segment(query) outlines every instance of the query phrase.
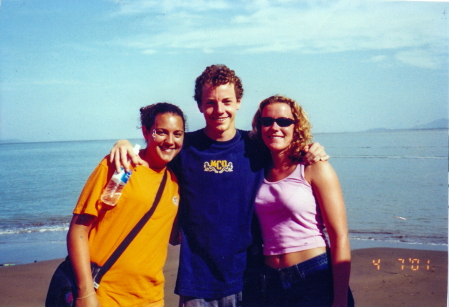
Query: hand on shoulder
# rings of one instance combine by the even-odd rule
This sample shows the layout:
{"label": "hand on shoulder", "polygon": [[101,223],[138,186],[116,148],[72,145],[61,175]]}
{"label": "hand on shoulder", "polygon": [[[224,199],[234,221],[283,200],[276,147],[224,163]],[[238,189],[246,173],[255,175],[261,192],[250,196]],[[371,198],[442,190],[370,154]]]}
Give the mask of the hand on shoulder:
{"label": "hand on shoulder", "polygon": [[304,155],[303,160],[305,164],[310,165],[320,161],[325,161],[329,160],[330,157],[326,153],[323,146],[318,143],[319,142],[315,142],[306,146],[304,149]]}
{"label": "hand on shoulder", "polygon": [[134,165],[141,165],[148,166],[148,163],[140,158],[139,156],[134,153],[132,144],[127,140],[118,140],[114,145],[110,152],[110,162],[115,164],[116,169],[119,170],[122,166],[126,171],[130,171],[130,161]]}

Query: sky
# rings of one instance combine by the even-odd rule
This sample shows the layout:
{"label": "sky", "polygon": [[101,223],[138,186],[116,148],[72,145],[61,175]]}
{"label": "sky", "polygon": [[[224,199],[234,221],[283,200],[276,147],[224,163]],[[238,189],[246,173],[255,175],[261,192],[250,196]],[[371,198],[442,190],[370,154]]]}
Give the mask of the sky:
{"label": "sky", "polygon": [[304,107],[313,126],[313,133],[362,131],[376,128],[405,129],[448,117],[449,51],[449,1],[403,1],[353,0],[320,1],[298,0],[139,0],[133,1],[87,0],[70,1],[56,0],[0,0],[0,140],[16,139],[31,142],[140,138],[139,121],[139,107],[165,100],[180,106],[187,115],[189,132],[204,127],[204,120],[193,99],[194,81],[208,65],[224,64],[233,69],[243,82],[244,94],[236,122],[238,128],[250,130],[250,122],[259,102],[268,96],[279,94],[293,98]]}

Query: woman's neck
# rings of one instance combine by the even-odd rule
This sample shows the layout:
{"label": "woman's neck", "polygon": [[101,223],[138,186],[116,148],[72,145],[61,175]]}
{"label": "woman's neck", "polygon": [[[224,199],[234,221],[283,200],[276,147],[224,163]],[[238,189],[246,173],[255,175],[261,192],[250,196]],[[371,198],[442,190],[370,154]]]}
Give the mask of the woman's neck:
{"label": "woman's neck", "polygon": [[266,179],[270,181],[278,181],[283,179],[290,175],[294,171],[296,167],[296,163],[291,160],[286,153],[272,153],[272,167],[268,170],[266,175]]}
{"label": "woman's neck", "polygon": [[142,165],[145,166],[156,171],[158,171],[165,168],[168,165],[165,163],[155,163],[155,161],[152,161],[152,159],[149,153],[147,148],[146,148],[142,150],[141,150],[139,154],[140,158],[147,163]]}
{"label": "woman's neck", "polygon": [[296,164],[288,157],[288,153],[285,151],[281,152],[271,152],[271,154],[273,165],[273,169],[278,169],[280,170],[284,168],[288,168]]}

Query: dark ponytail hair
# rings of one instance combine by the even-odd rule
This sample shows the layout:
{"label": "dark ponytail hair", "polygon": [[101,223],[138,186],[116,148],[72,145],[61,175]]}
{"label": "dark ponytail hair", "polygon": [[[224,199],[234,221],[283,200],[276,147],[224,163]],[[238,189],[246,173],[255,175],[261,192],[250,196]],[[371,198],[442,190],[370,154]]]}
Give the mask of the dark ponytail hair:
{"label": "dark ponytail hair", "polygon": [[183,127],[185,131],[186,125],[186,120],[184,114],[181,109],[177,106],[166,102],[161,102],[154,104],[150,105],[140,108],[140,115],[141,127],[145,126],[149,131],[155,122],[156,116],[161,114],[165,114],[167,113],[180,116],[183,122]]}

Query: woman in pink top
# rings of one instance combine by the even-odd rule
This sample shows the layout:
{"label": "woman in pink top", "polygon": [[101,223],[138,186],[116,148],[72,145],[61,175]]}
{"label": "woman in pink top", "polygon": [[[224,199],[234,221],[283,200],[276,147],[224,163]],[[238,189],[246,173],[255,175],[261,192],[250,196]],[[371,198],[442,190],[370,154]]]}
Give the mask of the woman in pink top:
{"label": "woman in pink top", "polygon": [[[317,307],[322,306],[343,307],[355,305],[349,287],[350,267],[351,259],[345,205],[338,178],[330,164],[326,161],[306,166],[302,164],[302,149],[312,142],[311,127],[304,111],[294,100],[281,96],[272,96],[261,102],[253,120],[252,136],[264,142],[270,151],[272,158],[272,166],[266,170],[265,179],[256,199],[256,210],[261,226],[264,243],[265,266],[263,270],[263,294],[264,306],[276,307],[307,306]],[[324,226],[327,230],[330,246],[325,238]]]}

